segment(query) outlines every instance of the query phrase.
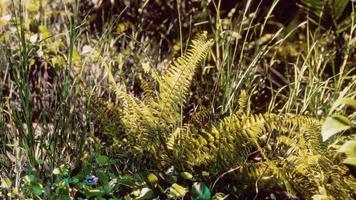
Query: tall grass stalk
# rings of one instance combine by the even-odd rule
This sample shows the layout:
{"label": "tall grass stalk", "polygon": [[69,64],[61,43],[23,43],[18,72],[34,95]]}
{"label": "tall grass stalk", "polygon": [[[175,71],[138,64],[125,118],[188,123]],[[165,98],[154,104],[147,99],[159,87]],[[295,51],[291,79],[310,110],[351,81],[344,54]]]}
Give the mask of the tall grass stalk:
{"label": "tall grass stalk", "polygon": [[[215,2],[213,1],[216,13],[215,18],[216,16],[214,27],[215,49],[212,55],[219,75],[219,80],[215,87],[216,88],[222,88],[222,101],[219,110],[219,114],[232,113],[238,109],[236,100],[242,88],[246,88],[251,96],[255,89],[254,84],[259,75],[258,76],[259,67],[258,62],[266,56],[276,45],[280,45],[286,38],[279,40],[276,39],[282,35],[283,28],[276,31],[273,35],[264,33],[265,28],[268,24],[268,21],[271,17],[272,13],[279,1],[280,0],[274,0],[266,15],[264,17],[265,21],[261,24],[258,24],[256,19],[257,15],[260,11],[261,1],[254,10],[251,10],[253,0],[248,0],[245,5],[243,12],[238,18],[237,25],[232,25],[231,29],[225,30],[224,28],[223,19],[220,18],[220,11],[221,1]],[[267,45],[260,45],[259,43],[265,39],[267,37]],[[252,36],[257,37],[256,41],[251,41],[248,39]],[[247,53],[253,51],[252,59],[247,59],[251,57]],[[233,37],[227,34],[230,30],[233,35]],[[231,21],[231,25],[237,22]],[[215,100],[213,100],[214,105]]]}
{"label": "tall grass stalk", "polygon": [[[352,67],[346,67],[350,57],[353,48],[352,45],[353,35],[355,35],[355,28],[354,17],[353,20],[345,45],[345,50],[342,65],[340,66],[335,66],[332,54],[335,49],[328,49],[323,46],[324,43],[332,33],[327,34],[326,36],[318,31],[313,32],[308,21],[306,24],[306,51],[307,51],[306,55],[300,54],[294,63],[291,64],[294,70],[292,77],[288,79],[287,86],[288,96],[282,98],[286,100],[280,112],[285,112],[299,114],[307,114],[321,117],[325,117],[330,111],[332,104],[338,99],[344,97],[352,97],[355,93],[355,75],[354,77],[355,69]],[[332,67],[333,76],[326,78],[325,75],[327,67]],[[339,73],[335,75],[335,68],[338,68]],[[353,9],[352,13],[353,17],[355,13]],[[271,105],[275,102],[271,102]]]}
{"label": "tall grass stalk", "polygon": [[21,104],[20,109],[13,107],[12,108],[13,119],[16,125],[18,133],[17,138],[20,146],[23,150],[29,160],[29,164],[33,167],[37,166],[36,162],[35,151],[35,134],[34,129],[32,123],[32,109],[30,103],[30,94],[29,71],[29,64],[28,55],[29,51],[27,41],[25,34],[25,28],[24,19],[25,11],[21,0],[20,0],[18,5],[18,9],[17,11],[15,3],[16,2],[12,1],[12,12],[15,20],[17,24],[17,37],[19,41],[20,57],[20,64],[19,68],[13,69],[15,83],[17,87],[20,100]]}
{"label": "tall grass stalk", "polygon": [[[59,105],[55,112],[59,114],[57,114],[54,120],[54,128],[51,140],[51,169],[54,170],[61,161],[62,149],[56,149],[62,146],[59,140],[61,139],[69,142],[70,133],[75,133],[75,130],[68,130],[68,127],[71,123],[76,111],[74,107],[76,103],[76,91],[74,83],[72,81],[70,72],[71,72],[73,65],[73,57],[79,31],[77,26],[79,25],[78,20],[79,2],[80,1],[76,0],[73,5],[74,9],[74,13],[70,16],[68,16],[69,26],[69,41],[67,55],[67,64],[64,69],[64,75],[63,86],[62,90],[59,95]],[[78,149],[78,156],[76,157],[76,161],[80,160],[82,152],[82,149]],[[79,137],[79,148],[83,148],[83,137]],[[54,178],[52,175],[51,181],[53,184]],[[65,8],[67,6],[64,4]]]}

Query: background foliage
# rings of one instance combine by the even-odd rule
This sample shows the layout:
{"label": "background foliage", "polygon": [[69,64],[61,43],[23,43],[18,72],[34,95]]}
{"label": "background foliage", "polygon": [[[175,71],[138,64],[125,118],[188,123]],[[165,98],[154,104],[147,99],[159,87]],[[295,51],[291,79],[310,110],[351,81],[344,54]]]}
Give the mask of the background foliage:
{"label": "background foliage", "polygon": [[355,199],[355,102],[356,77],[355,2],[347,0],[245,0],[241,1],[221,0],[143,0],[87,0],[83,1],[29,0],[1,0],[0,8],[0,197],[19,199],[211,199]]}

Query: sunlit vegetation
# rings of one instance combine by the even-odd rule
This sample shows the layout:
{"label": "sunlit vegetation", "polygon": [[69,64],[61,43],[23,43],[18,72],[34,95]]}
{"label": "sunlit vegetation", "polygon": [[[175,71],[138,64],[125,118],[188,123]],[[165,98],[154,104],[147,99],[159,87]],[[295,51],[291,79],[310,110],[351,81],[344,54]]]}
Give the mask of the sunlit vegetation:
{"label": "sunlit vegetation", "polygon": [[0,199],[186,199],[203,200],[242,199],[286,199],[343,200],[356,198],[356,52],[356,27],[355,2],[348,0],[171,0],[164,1],[156,0],[1,0],[0,5]]}

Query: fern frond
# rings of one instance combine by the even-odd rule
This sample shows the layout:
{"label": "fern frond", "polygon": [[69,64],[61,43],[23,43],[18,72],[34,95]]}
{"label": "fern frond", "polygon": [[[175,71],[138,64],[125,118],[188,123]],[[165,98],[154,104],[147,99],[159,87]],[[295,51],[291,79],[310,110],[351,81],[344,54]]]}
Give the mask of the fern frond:
{"label": "fern frond", "polygon": [[198,65],[202,60],[204,60],[213,42],[207,40],[207,32],[204,32],[197,37],[197,38],[193,40],[191,45],[187,52],[184,56],[177,59],[169,66],[167,74],[162,77],[159,81],[159,102],[158,100],[159,107],[165,120],[172,124],[176,124],[179,119],[180,112],[181,106],[183,106],[186,100],[193,76]]}
{"label": "fern frond", "polygon": [[237,114],[241,114],[246,113],[247,104],[248,100],[248,97],[245,90],[242,90],[239,96],[238,101],[239,108],[237,112]]}
{"label": "fern frond", "polygon": [[[267,113],[266,114],[246,115],[233,115],[225,118],[219,123],[208,131],[203,131],[197,134],[192,134],[183,141],[184,145],[180,145],[185,148],[179,151],[185,156],[184,160],[188,166],[205,166],[213,176],[222,171],[226,171],[236,166],[240,166],[240,171],[235,172],[234,178],[246,184],[254,185],[257,181],[260,188],[274,185],[285,188],[291,194],[301,193],[305,194],[307,199],[312,198],[313,195],[320,193],[320,188],[324,188],[328,195],[345,199],[351,198],[350,193],[351,189],[340,175],[331,177],[328,171],[336,166],[330,158],[326,157],[327,153],[319,131],[321,121],[312,117],[287,115],[283,116]],[[327,181],[332,180],[340,186],[330,185]],[[333,192],[338,194],[334,196]]]}
{"label": "fern frond", "polygon": [[192,115],[190,120],[189,120],[195,127],[199,127],[201,128],[209,126],[210,122],[211,124],[213,114],[211,110],[209,109],[201,109],[203,110],[195,111]]}
{"label": "fern frond", "polygon": [[156,91],[154,85],[154,83],[147,81],[143,79],[141,81],[141,87],[143,91],[142,97],[142,101],[147,105],[152,103],[152,101],[154,101],[156,95]]}
{"label": "fern frond", "polygon": [[95,118],[103,128],[103,132],[112,136],[114,136],[118,138],[124,137],[120,134],[124,133],[124,129],[122,121],[122,117],[123,115],[121,111],[117,106],[110,102],[104,101],[92,95],[91,100],[89,107],[90,111],[96,116]]}
{"label": "fern frond", "polygon": [[[173,62],[164,76],[155,78],[159,85],[158,94],[152,93],[147,93],[149,97],[141,100],[128,93],[124,87],[117,87],[113,77],[109,75],[119,101],[119,105],[107,104],[98,100],[92,101],[93,111],[103,126],[116,138],[121,138],[117,131],[124,132],[125,142],[118,141],[117,145],[138,157],[148,158],[155,163],[155,167],[164,168],[173,165],[180,171],[198,168],[208,171],[212,177],[216,177],[223,171],[239,166],[241,171],[235,171],[233,178],[247,185],[269,186],[274,185],[285,188],[289,193],[295,194],[301,192],[309,199],[315,194],[324,193],[342,197],[344,199],[350,199],[350,191],[355,182],[336,174],[341,171],[327,155],[327,149],[322,142],[320,132],[320,121],[313,117],[294,115],[278,115],[269,113],[261,114],[249,114],[246,110],[248,98],[245,92],[241,92],[239,100],[239,110],[234,114],[224,118],[216,124],[208,123],[198,127],[192,119],[193,124],[183,124],[181,110],[186,101],[195,70],[207,54],[213,42],[207,40],[207,34],[203,33],[194,40],[187,53]],[[329,184],[330,179],[335,184]],[[197,116],[201,120],[204,116]],[[332,173],[327,172],[332,169]]]}
{"label": "fern frond", "polygon": [[[241,166],[241,169],[248,170],[235,175],[239,180],[244,181],[250,180],[251,184],[260,178],[274,177],[275,183],[278,184],[283,183],[284,188],[292,184],[287,181],[292,177],[301,177],[300,185],[305,184],[307,179],[303,178],[309,176],[308,172],[314,167],[319,164],[318,156],[320,152],[325,150],[321,144],[321,138],[316,131],[309,130],[319,130],[316,127],[320,126],[320,121],[311,117],[299,116],[282,116],[266,113],[267,114],[245,115],[236,114],[225,118],[218,124],[209,130],[193,134],[187,130],[184,140],[180,141],[181,145],[175,147],[175,151],[179,151],[181,154],[186,167],[203,166],[207,166],[211,174],[215,175],[222,171],[228,170],[234,166]],[[290,145],[295,145],[296,149],[291,152],[287,153],[291,147],[276,146],[272,151],[269,146],[269,141],[261,141],[262,136],[266,136],[270,140],[284,136],[284,140]],[[310,188],[314,188],[313,191],[317,190],[316,183],[310,182]],[[310,144],[305,141],[305,139],[313,139]],[[304,157],[301,160],[295,159],[297,157]],[[294,190],[290,187],[289,190]],[[296,160],[287,159],[292,158]]]}
{"label": "fern frond", "polygon": [[[122,87],[118,87],[115,82],[109,66],[104,67],[116,95],[119,101],[119,106],[121,111],[121,115],[120,123],[124,130],[127,136],[127,148],[136,152],[150,152],[153,157],[161,157],[162,151],[168,154],[170,150],[166,147],[175,137],[175,131],[179,126],[181,106],[185,103],[194,73],[200,62],[204,59],[208,52],[212,42],[207,40],[207,34],[205,31],[192,41],[192,44],[185,55],[175,60],[170,66],[165,76],[158,76],[153,69],[149,69],[153,79],[157,81],[159,85],[159,91],[155,99],[155,93],[150,89],[148,82],[143,81],[143,88],[146,88],[148,92],[145,92],[143,101],[138,99],[131,95],[126,90],[123,82]],[[110,126],[106,123],[101,123],[105,126]],[[100,118],[107,119],[107,116]]]}

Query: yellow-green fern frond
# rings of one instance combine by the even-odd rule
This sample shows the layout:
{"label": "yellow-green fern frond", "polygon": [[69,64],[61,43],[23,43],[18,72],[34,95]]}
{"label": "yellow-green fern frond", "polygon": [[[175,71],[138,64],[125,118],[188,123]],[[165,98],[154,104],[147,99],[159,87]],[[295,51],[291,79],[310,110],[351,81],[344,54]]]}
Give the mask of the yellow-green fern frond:
{"label": "yellow-green fern frond", "polygon": [[[219,123],[208,131],[201,131],[197,133],[192,133],[192,131],[184,131],[185,135],[184,140],[179,142],[181,146],[175,146],[176,150],[181,153],[186,168],[202,167],[209,171],[213,176],[217,176],[222,171],[227,171],[232,168],[239,166],[240,171],[234,172],[234,179],[243,182],[247,185],[254,185],[258,182],[259,187],[269,186],[274,185],[285,188],[289,193],[294,194],[302,192],[309,198],[316,194],[320,193],[321,188],[325,188],[325,190],[330,196],[348,198],[352,197],[345,191],[350,191],[350,187],[346,184],[341,176],[330,177],[328,172],[334,165],[332,161],[325,156],[326,149],[323,145],[319,131],[320,127],[320,121],[314,118],[305,116],[281,115],[266,113],[267,114],[245,115],[236,114],[225,118]],[[340,187],[332,186],[328,184],[328,180],[332,180],[339,183]],[[330,194],[337,191],[337,195]]]}
{"label": "yellow-green fern frond", "polygon": [[154,157],[158,157],[163,151],[168,154],[170,150],[167,146],[172,138],[175,138],[173,131],[182,125],[177,122],[181,121],[180,114],[181,107],[185,103],[192,79],[196,69],[201,61],[203,61],[213,43],[207,39],[207,33],[204,32],[194,39],[186,54],[180,57],[173,62],[164,76],[158,77],[158,73],[153,73],[153,79],[158,82],[159,90],[157,96],[150,87],[149,83],[142,80],[142,86],[145,90],[143,100],[137,98],[130,94],[126,91],[124,83],[121,83],[122,87],[118,87],[114,79],[109,66],[104,66],[113,89],[119,101],[119,106],[122,113],[120,121],[127,136],[128,149],[134,150],[136,152],[150,152]]}
{"label": "yellow-green fern frond", "polygon": [[192,115],[190,121],[193,125],[200,128],[205,127],[211,123],[212,122],[213,114],[211,110],[209,109],[201,109],[203,110],[195,111]]}
{"label": "yellow-green fern frond", "polygon": [[104,101],[94,96],[90,97],[91,101],[89,107],[89,108],[94,115],[96,120],[101,124],[104,133],[109,135],[114,136],[117,138],[121,138],[123,137],[124,129],[122,121],[122,118],[123,114],[119,108],[114,104],[110,102]]}
{"label": "yellow-green fern frond", "polygon": [[141,82],[141,87],[143,91],[142,96],[142,101],[146,104],[151,104],[155,99],[156,94],[155,85],[152,81],[148,81],[144,79],[142,79]]}
{"label": "yellow-green fern frond", "polygon": [[242,90],[239,96],[238,101],[239,108],[237,112],[235,113],[237,114],[241,114],[246,113],[248,98],[247,94],[245,90]]}
{"label": "yellow-green fern frond", "polygon": [[193,40],[191,45],[187,53],[183,56],[177,59],[169,66],[168,71],[159,81],[159,101],[158,103],[162,113],[164,119],[169,121],[169,123],[174,124],[179,120],[180,110],[181,106],[185,103],[189,90],[194,73],[200,62],[204,60],[212,44],[211,40],[207,40],[207,32],[204,32],[197,37],[197,38]]}
{"label": "yellow-green fern frond", "polygon": [[[192,80],[196,69],[207,54],[212,43],[207,38],[207,34],[203,33],[194,39],[187,54],[177,59],[163,76],[156,74],[154,78],[157,82],[159,90],[154,92],[148,82],[142,81],[145,92],[142,99],[131,94],[123,87],[117,87],[108,69],[109,77],[119,101],[119,105],[107,104],[100,101],[93,101],[93,107],[100,108],[93,111],[100,122],[116,140],[119,147],[141,159],[149,158],[151,162],[155,162],[155,167],[163,168],[175,166],[178,171],[200,169],[207,170],[212,177],[217,177],[223,172],[239,167],[231,176],[235,180],[241,182],[243,187],[247,185],[255,187],[274,186],[282,187],[292,194],[303,192],[308,200],[315,194],[327,194],[349,200],[350,194],[346,191],[351,191],[350,187],[355,181],[346,182],[341,175],[333,175],[343,170],[336,167],[333,160],[327,156],[327,149],[322,142],[320,132],[320,121],[314,117],[290,115],[278,115],[269,113],[261,114],[248,114],[248,98],[246,92],[242,91],[239,100],[239,110],[234,114],[224,118],[216,124],[211,120],[212,115],[203,108],[201,113],[189,118],[183,118],[182,109],[186,102]],[[121,135],[117,135],[119,128],[124,134],[125,140],[120,141]],[[205,117],[209,122],[205,124]],[[329,184],[331,180],[334,184]]]}

